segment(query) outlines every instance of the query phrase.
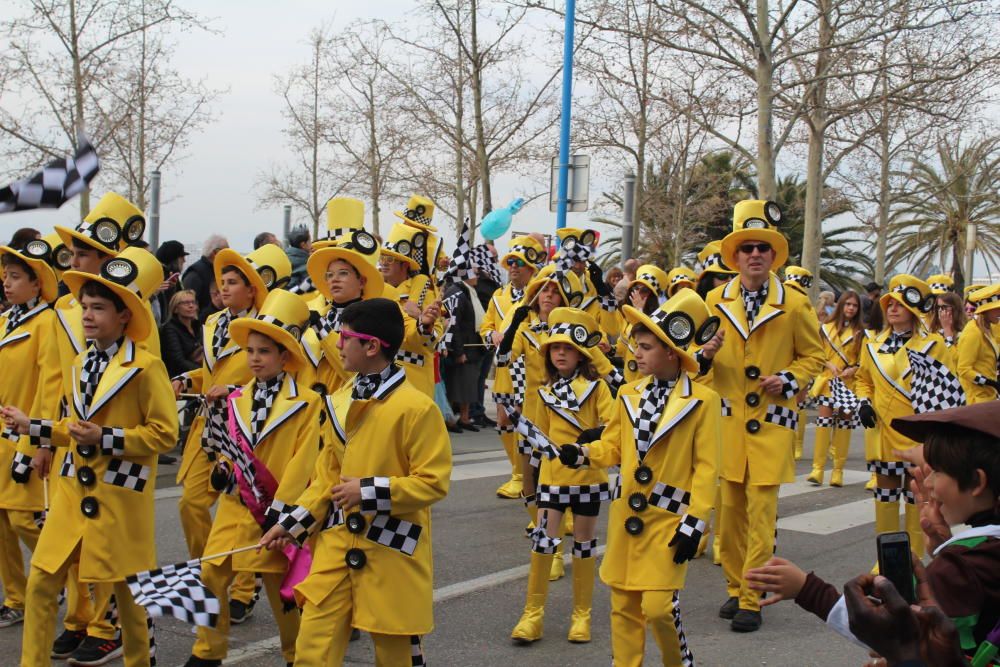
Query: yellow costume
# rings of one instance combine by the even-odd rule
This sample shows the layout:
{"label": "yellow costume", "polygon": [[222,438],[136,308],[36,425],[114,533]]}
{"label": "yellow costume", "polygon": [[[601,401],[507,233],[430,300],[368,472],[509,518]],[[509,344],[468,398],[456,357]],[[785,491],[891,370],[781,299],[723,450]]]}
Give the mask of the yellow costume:
{"label": "yellow costume", "polygon": [[997,335],[997,326],[981,320],[987,317],[987,312],[1000,309],[1000,284],[974,291],[972,297],[977,306],[976,313],[977,319],[969,321],[959,336],[957,347],[956,371],[966,395],[967,405],[997,399],[998,364],[1000,364],[1000,340]]}
{"label": "yellow costume", "polygon": [[[636,271],[636,279],[629,284],[628,292],[629,296],[635,286],[642,285],[648,288],[652,293],[651,302],[644,307],[651,312],[668,298],[667,291],[671,283],[667,273],[655,265],[647,264],[639,267]],[[627,383],[633,383],[642,377],[638,371],[631,335],[631,324],[625,321],[624,315],[619,314],[619,330],[621,334],[616,343],[616,355],[624,360],[624,378]]]}

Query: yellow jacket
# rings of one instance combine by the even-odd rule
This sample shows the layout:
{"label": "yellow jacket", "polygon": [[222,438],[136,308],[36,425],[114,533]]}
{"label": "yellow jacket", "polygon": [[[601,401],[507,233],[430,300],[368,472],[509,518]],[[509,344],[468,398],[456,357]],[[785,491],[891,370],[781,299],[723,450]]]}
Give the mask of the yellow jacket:
{"label": "yellow jacket", "polygon": [[[216,358],[212,343],[219,318],[224,311],[219,311],[209,316],[203,328],[204,361],[201,369],[197,369],[179,376],[186,380],[188,392],[199,394],[205,393],[214,386],[227,386],[234,389],[250,382],[253,376],[246,362],[246,354],[231,337]],[[183,482],[195,461],[201,456],[206,456],[201,446],[202,436],[205,425],[205,416],[200,414],[193,420],[184,448],[182,461],[176,479],[178,485]],[[255,317],[257,312],[252,308],[246,316]]]}
{"label": "yellow jacket", "polygon": [[[797,422],[796,393],[805,387],[822,369],[823,351],[819,336],[819,323],[806,297],[796,291],[785,288],[775,275],[771,273],[766,301],[756,316],[753,328],[748,330],[739,276],[708,293],[706,302],[713,315],[720,316],[725,334],[724,343],[712,362],[712,387],[722,396],[724,417],[722,421],[723,443],[720,471],[721,477],[734,482],[743,482],[745,473],[749,472],[749,482],[756,485],[772,485],[791,482],[794,478],[793,447]],[[761,392],[758,377],[784,373],[786,384],[781,396]]]}
{"label": "yellow jacket", "polygon": [[[301,342],[309,365],[297,373],[297,379],[301,385],[311,388],[318,383],[323,385],[329,393],[333,393],[346,383],[350,382],[354,374],[344,370],[337,346],[339,339],[339,332],[329,332],[322,340],[314,327],[310,326],[303,332]],[[330,304],[324,300],[318,311],[321,316],[325,316],[330,310]],[[315,301],[310,303],[311,307],[316,305]]]}
{"label": "yellow jacket", "polygon": [[[320,439],[322,399],[312,390],[299,385],[287,374],[255,443],[250,431],[252,402],[256,379],[244,387],[241,396],[233,401],[237,426],[257,457],[278,482],[271,511],[275,517],[285,504],[294,502],[305,489],[312,473],[320,450]],[[222,495],[205,548],[205,554],[221,553],[258,542],[263,534],[261,527],[240,499],[238,489],[232,494]],[[233,555],[232,567],[234,571],[282,573],[287,570],[287,560],[280,551],[243,552]]]}
{"label": "yellow jacket", "polygon": [[[0,366],[4,370],[6,381],[0,384],[0,405],[17,407],[27,414],[51,418],[58,415],[62,384],[56,335],[56,316],[50,305],[40,301],[38,305],[23,315],[18,327],[6,336],[7,315],[0,317]],[[38,474],[32,470],[26,483],[15,482],[12,475],[12,466],[16,464],[20,469],[28,465],[34,452],[26,437],[20,437],[8,431],[0,425],[0,509],[41,512],[44,508],[43,484]]]}
{"label": "yellow jacket", "polygon": [[997,391],[993,387],[983,384],[983,380],[997,380],[998,357],[1000,359],[1000,343],[994,335],[993,329],[987,336],[976,320],[970,320],[959,335],[957,347],[957,375],[966,394],[967,405],[998,399]]}
{"label": "yellow jacket", "polygon": [[859,399],[867,399],[876,413],[879,430],[879,443],[874,452],[880,461],[898,461],[891,451],[908,449],[918,444],[902,435],[890,426],[892,419],[914,414],[909,394],[912,375],[906,349],[922,351],[953,369],[952,354],[940,334],[923,331],[914,334],[907,343],[893,354],[883,354],[878,351],[892,331],[888,328],[863,346],[861,353],[861,362],[854,389]]}
{"label": "yellow jacket", "polygon": [[511,313],[515,305],[512,295],[512,285],[508,283],[495,291],[491,298],[489,305],[485,313],[479,330],[480,334],[485,341],[491,342],[491,333],[496,332],[503,332],[502,325],[505,320]]}
{"label": "yellow jacket", "polygon": [[[50,500],[50,511],[32,559],[32,565],[53,574],[80,545],[79,576],[83,582],[111,582],[123,580],[127,575],[155,567],[154,495],[158,454],[173,448],[178,434],[177,414],[170,382],[163,362],[126,339],[110,360],[88,410],[83,409],[78,383],[85,355],[77,356],[71,372],[71,385],[61,389],[71,411],[70,417],[43,424],[51,427],[51,437],[32,438],[33,444],[70,448],[59,474],[71,478],[58,485]],[[85,419],[105,428],[104,437],[91,456],[84,456],[89,449],[76,444],[69,435],[68,423]],[[87,487],[83,482],[90,478],[91,471],[93,483]],[[91,515],[83,514],[90,507]]]}
{"label": "yellow jacket", "polygon": [[[432,400],[411,385],[401,369],[379,387],[370,400],[352,400],[352,386],[346,386],[325,401],[335,435],[334,444],[321,451],[312,483],[278,521],[302,539],[306,528],[320,531],[315,544],[311,574],[295,588],[298,594],[317,605],[347,576],[353,588],[353,614],[351,625],[364,631],[389,634],[423,635],[433,630],[433,572],[430,506],[447,496],[452,465],[450,443],[441,413]],[[362,479],[362,504],[345,515],[331,503],[330,489],[339,483],[342,475]],[[347,566],[348,554],[364,560],[358,569]]]}
{"label": "yellow jacket", "polygon": [[[538,389],[539,402],[536,426],[558,447],[564,444],[576,442],[582,430],[596,427],[608,423],[613,413],[614,403],[610,390],[603,380],[589,380],[579,375],[572,381],[571,386],[579,404],[579,409],[574,411],[560,405],[558,399],[552,394],[549,384]],[[555,487],[565,487],[577,485],[601,485],[603,491],[607,491],[608,474],[604,468],[572,468],[564,466],[559,460],[542,457],[538,481],[540,494],[560,492]]]}
{"label": "yellow jacket", "polygon": [[[820,326],[820,331],[826,363],[832,365],[840,371],[850,366],[856,366],[858,362],[861,341],[858,341],[852,329],[844,329],[838,335],[835,323],[827,323]],[[810,395],[814,397],[830,395],[828,384],[833,377],[832,373],[825,365],[810,391]],[[855,377],[842,379],[848,388],[853,388]],[[863,337],[863,333],[857,334]]]}
{"label": "yellow jacket", "polygon": [[617,339],[615,354],[624,361],[623,372],[626,382],[631,383],[636,381],[644,377],[639,373],[633,345],[631,338],[632,325],[624,322],[624,317],[620,316],[622,322],[620,326],[621,335]]}
{"label": "yellow jacket", "polygon": [[[532,310],[529,315],[519,326],[509,354],[502,357],[497,357],[497,368],[506,368],[507,372],[503,375],[497,375],[493,391],[500,393],[520,393],[521,387],[515,387],[511,372],[515,364],[524,366],[524,378],[522,414],[530,420],[535,421],[538,416],[539,396],[537,391],[545,382],[545,361],[541,349],[547,337],[547,325],[543,324],[536,311]],[[507,331],[513,314],[513,309],[501,325],[501,331]]]}
{"label": "yellow jacket", "polygon": [[[648,377],[621,387],[611,418],[600,439],[587,446],[590,468],[602,468],[621,465],[620,486],[611,505],[608,523],[607,549],[600,570],[601,578],[607,585],[628,590],[676,590],[684,587],[687,564],[674,564],[670,542],[682,521],[694,530],[704,532],[715,497],[718,455],[721,444],[721,402],[718,394],[682,372],[663,408],[651,446],[640,462],[633,428],[642,394],[650,381]],[[643,523],[643,530],[634,536],[626,531],[625,523],[630,517],[639,517]],[[641,465],[649,469],[650,481],[641,484],[636,473]],[[645,507],[637,511],[630,506],[630,499],[637,502],[641,496]]]}
{"label": "yellow jacket", "polygon": [[[432,399],[434,395],[434,355],[436,346],[444,332],[444,322],[440,317],[429,332],[421,332],[419,322],[404,312],[405,335],[395,360],[406,372],[407,377],[416,388]],[[408,299],[418,304],[422,311],[438,298],[437,292],[427,276],[419,274],[401,283],[397,288],[401,302]]]}

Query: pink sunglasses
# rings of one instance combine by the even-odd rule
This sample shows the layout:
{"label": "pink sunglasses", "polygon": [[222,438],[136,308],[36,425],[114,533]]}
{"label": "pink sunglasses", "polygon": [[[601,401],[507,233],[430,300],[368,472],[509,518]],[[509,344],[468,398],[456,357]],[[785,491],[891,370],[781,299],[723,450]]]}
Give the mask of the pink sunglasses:
{"label": "pink sunglasses", "polygon": [[377,341],[382,346],[386,348],[390,347],[390,344],[383,340],[375,336],[367,334],[345,330],[341,330],[340,335],[343,337],[354,338],[366,341]]}

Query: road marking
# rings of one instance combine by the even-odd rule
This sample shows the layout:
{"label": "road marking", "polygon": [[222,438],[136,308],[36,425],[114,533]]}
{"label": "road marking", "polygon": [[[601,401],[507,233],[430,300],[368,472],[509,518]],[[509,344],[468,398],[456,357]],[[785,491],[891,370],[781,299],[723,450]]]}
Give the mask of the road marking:
{"label": "road marking", "polygon": [[778,529],[820,535],[827,535],[872,523],[874,522],[873,499],[866,499],[778,519]]}
{"label": "road marking", "polygon": [[502,450],[495,450],[478,452],[474,452],[461,454],[457,454],[452,457],[453,462],[461,462],[475,460],[481,460],[497,458],[502,458],[506,459],[506,453]]}
{"label": "road marking", "polygon": [[[814,492],[826,489],[831,487],[825,486],[816,486],[806,481],[808,474],[804,474],[796,477],[794,483],[786,484],[782,485],[779,491],[779,498],[791,497],[807,493]],[[844,470],[844,484],[848,485],[866,482],[870,479],[870,473],[853,470]]]}
{"label": "road marking", "polygon": [[502,476],[509,476],[511,473],[511,463],[504,457],[503,459],[489,462],[467,464],[453,467],[451,477],[451,481],[460,481],[487,477]]}

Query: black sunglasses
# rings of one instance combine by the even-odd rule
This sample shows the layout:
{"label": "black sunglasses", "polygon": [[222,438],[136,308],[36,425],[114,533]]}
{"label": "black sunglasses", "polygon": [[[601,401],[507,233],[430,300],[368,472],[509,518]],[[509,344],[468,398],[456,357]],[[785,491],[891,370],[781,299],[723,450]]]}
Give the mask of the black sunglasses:
{"label": "black sunglasses", "polygon": [[740,245],[738,249],[741,253],[751,255],[755,249],[761,254],[769,252],[772,248],[769,243],[762,242],[760,243],[745,243]]}
{"label": "black sunglasses", "polygon": [[509,267],[523,267],[527,265],[523,260],[516,258],[509,258],[505,264]]}

